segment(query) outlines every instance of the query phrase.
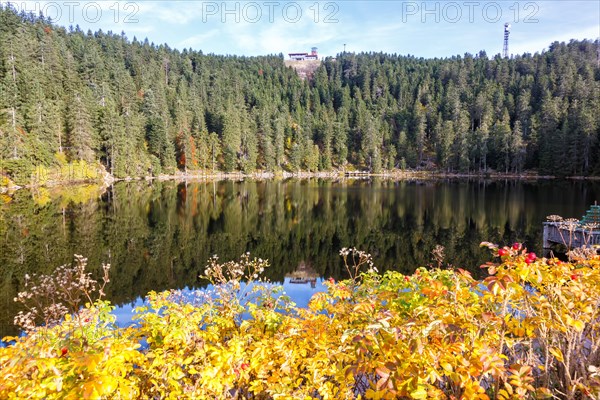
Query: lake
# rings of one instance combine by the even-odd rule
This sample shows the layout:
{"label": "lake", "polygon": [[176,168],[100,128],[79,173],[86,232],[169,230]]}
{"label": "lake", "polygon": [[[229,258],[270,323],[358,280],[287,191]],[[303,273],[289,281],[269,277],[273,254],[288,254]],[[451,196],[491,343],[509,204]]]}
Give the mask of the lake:
{"label": "lake", "polygon": [[[432,265],[432,251],[437,244],[444,246],[445,262],[480,275],[479,265],[491,259],[488,250],[478,248],[481,240],[509,244],[515,241],[524,242],[528,248],[541,253],[543,220],[550,214],[581,218],[589,206],[600,199],[600,182],[543,180],[535,181],[441,180],[401,181],[371,179],[357,180],[306,180],[220,181],[188,183],[148,181],[120,182],[105,191],[94,185],[17,191],[10,197],[3,194],[0,203],[1,271],[0,280],[0,337],[17,333],[11,321],[18,310],[13,300],[21,286],[25,273],[50,273],[59,265],[71,262],[75,253],[89,258],[89,271],[99,274],[103,262],[112,264],[111,282],[106,289],[107,297],[116,305],[126,305],[117,312],[124,314],[150,290],[203,287],[198,275],[203,272],[209,257],[216,253],[224,261],[235,259],[248,250],[254,256],[268,259],[272,263],[265,275],[274,282],[286,282],[286,291],[303,303],[319,287],[323,277],[346,278],[339,252],[342,247],[356,247],[371,253],[380,272],[391,269],[410,274],[416,267]],[[318,278],[314,284],[291,284],[290,279],[298,268]]]}

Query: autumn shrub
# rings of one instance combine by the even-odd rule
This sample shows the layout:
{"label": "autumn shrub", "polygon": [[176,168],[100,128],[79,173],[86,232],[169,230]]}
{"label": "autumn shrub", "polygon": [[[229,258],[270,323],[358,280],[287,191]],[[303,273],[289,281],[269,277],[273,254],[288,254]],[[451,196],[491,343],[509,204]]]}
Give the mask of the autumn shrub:
{"label": "autumn shrub", "polygon": [[596,397],[600,394],[600,381],[596,368],[600,363],[600,322],[598,311],[600,304],[600,258],[593,252],[581,250],[571,253],[569,263],[555,258],[538,260],[534,253],[528,253],[517,244],[500,249],[493,245],[485,244],[501,254],[502,263],[498,265],[490,264],[485,266],[490,274],[484,281],[492,296],[502,302],[503,307],[501,311],[505,321],[502,327],[505,348],[504,353],[509,361],[530,367],[531,385],[548,389],[553,395],[566,399]]}
{"label": "autumn shrub", "polygon": [[284,295],[282,287],[262,280],[261,274],[269,263],[246,254],[237,261],[222,263],[212,258],[203,274],[209,285],[203,290],[151,292],[144,307],[138,309],[134,326],[118,329],[110,312],[112,306],[101,300],[89,303],[55,322],[46,321],[0,350],[0,398],[75,398],[322,399],[396,399],[400,398],[481,399],[597,398],[600,394],[598,304],[600,300],[600,259],[592,252],[566,263],[555,258],[541,259],[518,244],[506,248],[485,242],[498,262],[482,265],[489,275],[483,280],[475,280],[469,272],[459,269],[419,268],[410,277],[397,272],[377,273],[368,254],[352,248],[340,251],[350,279],[325,281],[326,291],[314,295],[306,308],[298,308]]}
{"label": "autumn shrub", "polygon": [[0,161],[0,170],[4,176],[5,173],[15,184],[20,185],[25,185],[30,184],[31,178],[35,171],[35,167],[30,160],[20,159],[4,159]]}
{"label": "autumn shrub", "polygon": [[0,164],[0,191],[3,191],[8,188],[8,189],[12,189],[15,185],[15,183],[10,179],[8,175],[4,174],[3,169],[2,171],[2,167]]}
{"label": "autumn shrub", "polygon": [[100,163],[96,162],[89,163],[84,160],[74,160],[70,162],[66,161],[64,154],[58,152],[54,158],[54,162],[49,165],[45,165],[40,163],[36,164],[32,163],[31,160],[21,159],[10,159],[0,160],[0,187],[5,186],[11,186],[13,183],[21,186],[28,185],[40,186],[53,182],[84,181],[92,181],[99,180],[103,175],[103,168]]}
{"label": "autumn shrub", "polygon": [[26,311],[20,311],[15,318],[15,324],[22,328],[26,333],[47,329],[59,324],[68,315],[78,315],[82,304],[86,300],[90,305],[95,301],[94,296],[97,291],[97,300],[101,299],[104,295],[103,289],[109,281],[109,275],[110,265],[106,264],[102,266],[103,271],[102,284],[98,288],[98,282],[92,278],[91,273],[86,272],[87,259],[79,255],[75,255],[73,265],[66,264],[59,267],[50,275],[25,274],[24,291],[18,293],[15,302],[19,302],[25,307]]}
{"label": "autumn shrub", "polygon": [[101,285],[86,271],[87,259],[76,255],[74,265],[62,265],[52,275],[26,276],[24,289],[15,299],[27,308],[15,317],[15,324],[21,327],[26,335],[21,337],[8,337],[3,340],[10,343],[6,348],[0,348],[0,398],[43,399],[57,399],[104,398],[110,396],[118,398],[132,398],[139,395],[140,380],[132,373],[134,364],[144,362],[144,355],[137,350],[140,346],[128,329],[118,329],[115,324],[115,316],[111,313],[114,308],[109,302],[102,300],[104,287],[109,281],[108,273],[110,265],[103,265],[103,275]]}

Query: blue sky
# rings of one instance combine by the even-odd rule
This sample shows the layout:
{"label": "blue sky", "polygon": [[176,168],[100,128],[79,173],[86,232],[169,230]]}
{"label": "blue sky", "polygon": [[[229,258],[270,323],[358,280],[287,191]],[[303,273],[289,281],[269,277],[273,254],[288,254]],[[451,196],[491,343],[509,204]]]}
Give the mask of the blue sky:
{"label": "blue sky", "polygon": [[600,35],[600,2],[595,0],[573,1],[474,1],[367,1],[363,0],[309,1],[258,0],[254,1],[120,1],[116,0],[102,1],[71,0],[57,1],[17,1],[12,2],[15,8],[36,11],[40,10],[63,26],[79,24],[84,29],[125,32],[129,38],[147,39],[157,44],[166,43],[172,48],[191,48],[208,53],[246,55],[256,55],[308,51],[315,45],[322,56],[332,56],[344,50],[356,52],[371,51],[415,55],[421,57],[447,57],[468,52],[474,54],[484,49],[490,57],[502,51],[504,22],[511,23],[510,46],[509,50],[511,54],[533,53],[541,51],[554,41],[567,41],[571,39],[597,39]]}

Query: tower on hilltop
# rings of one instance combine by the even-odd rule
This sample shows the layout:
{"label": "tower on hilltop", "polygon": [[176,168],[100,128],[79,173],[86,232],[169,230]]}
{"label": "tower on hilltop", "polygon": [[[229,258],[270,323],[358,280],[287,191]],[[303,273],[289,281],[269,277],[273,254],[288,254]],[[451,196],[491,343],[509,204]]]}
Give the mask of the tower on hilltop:
{"label": "tower on hilltop", "polygon": [[508,44],[511,26],[508,22],[504,24],[504,40],[503,51],[503,55],[504,59],[509,57],[508,48]]}

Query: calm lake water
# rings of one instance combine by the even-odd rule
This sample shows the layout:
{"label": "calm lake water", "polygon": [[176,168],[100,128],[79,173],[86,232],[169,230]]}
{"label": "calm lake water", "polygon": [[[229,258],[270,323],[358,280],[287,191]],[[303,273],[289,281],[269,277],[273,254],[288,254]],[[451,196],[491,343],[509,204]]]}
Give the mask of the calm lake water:
{"label": "calm lake water", "polygon": [[17,333],[12,321],[17,309],[13,299],[22,286],[24,273],[50,273],[59,265],[71,262],[75,253],[89,258],[89,271],[99,273],[102,262],[111,263],[111,282],[107,288],[107,297],[115,304],[124,305],[118,312],[126,315],[136,301],[150,290],[202,287],[198,278],[210,256],[217,253],[222,261],[238,258],[245,251],[272,262],[266,276],[277,283],[286,280],[286,291],[302,303],[321,286],[319,278],[314,287],[289,283],[291,274],[300,267],[320,277],[345,278],[339,249],[353,246],[371,253],[380,272],[391,269],[410,274],[416,267],[432,264],[431,252],[437,244],[444,246],[447,262],[480,274],[479,264],[490,260],[489,252],[478,247],[483,240],[506,244],[519,241],[540,254],[542,239],[542,223],[549,214],[580,218],[591,204],[600,199],[600,182],[546,180],[530,182],[514,180],[501,181],[467,180],[397,181],[383,180],[349,180],[339,181],[312,179],[308,180],[180,183],[172,182],[121,182],[104,192],[93,186],[78,186],[67,189],[20,191],[0,202],[0,305],[0,337]]}

